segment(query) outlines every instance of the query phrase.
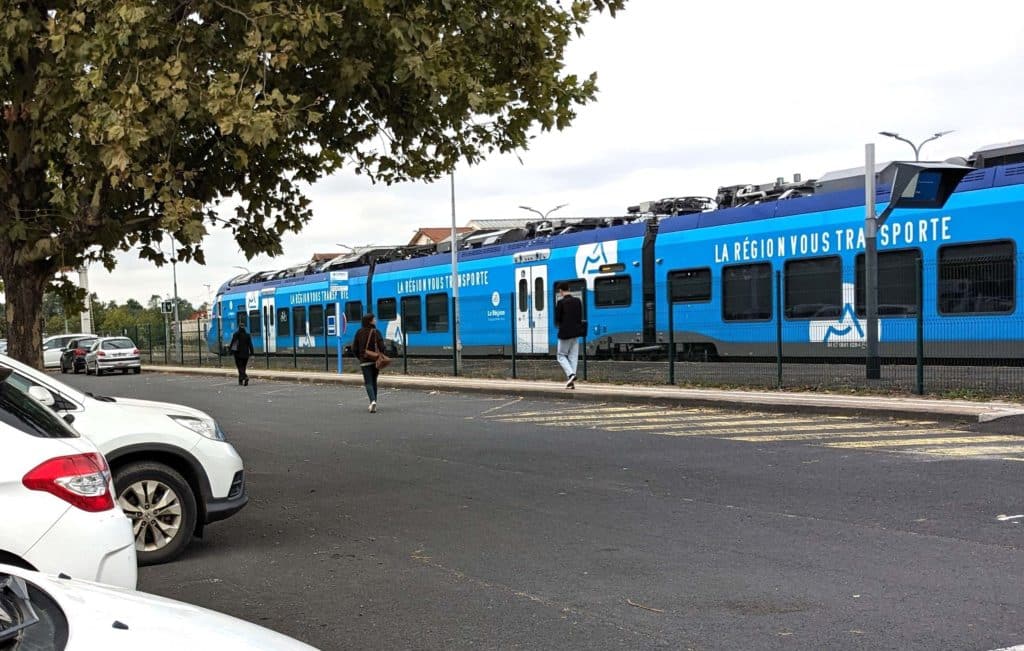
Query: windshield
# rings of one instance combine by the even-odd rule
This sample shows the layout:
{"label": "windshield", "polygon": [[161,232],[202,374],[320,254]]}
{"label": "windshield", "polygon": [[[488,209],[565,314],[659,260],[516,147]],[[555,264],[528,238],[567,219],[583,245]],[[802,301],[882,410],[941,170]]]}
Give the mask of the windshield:
{"label": "windshield", "polygon": [[86,394],[59,381],[10,357],[4,355],[0,357],[0,368],[5,367],[13,369],[34,382],[58,392],[64,396],[80,404],[86,401]]}
{"label": "windshield", "polygon": [[28,396],[12,381],[13,375],[0,383],[0,422],[13,428],[33,436],[44,438],[76,438],[77,434],[70,428],[48,408]]}
{"label": "windshield", "polygon": [[117,339],[112,339],[104,341],[101,347],[106,350],[110,350],[131,349],[135,347],[132,341],[126,338],[121,338]]}

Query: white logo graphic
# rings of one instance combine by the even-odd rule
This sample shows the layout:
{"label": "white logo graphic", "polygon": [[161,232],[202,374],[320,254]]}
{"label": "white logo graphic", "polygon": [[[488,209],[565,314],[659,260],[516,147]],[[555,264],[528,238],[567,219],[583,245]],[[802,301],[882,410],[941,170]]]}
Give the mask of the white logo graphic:
{"label": "white logo graphic", "polygon": [[593,244],[580,245],[577,249],[575,261],[577,277],[585,279],[589,290],[594,288],[594,279],[601,274],[600,269],[602,265],[614,264],[618,262],[617,247],[618,241],[612,240]]}
{"label": "white logo graphic", "polygon": [[396,315],[396,317],[388,323],[385,334],[386,339],[391,341],[400,342],[402,339],[402,319],[401,315]]}
{"label": "white logo graphic", "polygon": [[251,291],[246,293],[246,307],[247,311],[258,311],[260,302],[260,291]]}
{"label": "white logo graphic", "polygon": [[496,291],[492,293],[491,302],[493,307],[498,307],[500,303],[500,293]]}
{"label": "white logo graphic", "polygon": [[[818,320],[809,322],[809,341],[813,343],[822,343],[830,347],[860,347],[866,343],[866,323],[857,316],[854,306],[854,285],[850,283],[843,283],[843,307],[838,318],[830,320]],[[882,335],[882,323],[879,319],[879,341]]]}

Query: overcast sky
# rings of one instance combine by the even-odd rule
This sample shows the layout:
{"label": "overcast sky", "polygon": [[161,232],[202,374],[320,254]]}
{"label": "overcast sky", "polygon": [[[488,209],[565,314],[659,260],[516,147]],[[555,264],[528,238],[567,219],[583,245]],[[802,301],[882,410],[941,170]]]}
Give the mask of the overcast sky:
{"label": "overcast sky", "polygon": [[[719,186],[773,181],[777,176],[817,178],[827,171],[863,165],[864,143],[876,142],[878,161],[913,158],[909,145],[875,135],[880,130],[898,131],[916,142],[939,130],[958,130],[924,147],[924,160],[966,156],[982,145],[1024,138],[1024,59],[1024,7],[1014,1],[891,0],[830,3],[790,0],[768,3],[753,0],[695,3],[672,0],[631,0],[617,19],[599,18],[569,50],[568,65],[574,73],[598,72],[600,95],[566,132],[538,135],[530,150],[455,171],[457,221],[528,216],[516,206],[527,205],[544,211],[566,202],[558,217],[621,215],[628,205],[668,196],[713,195]],[[284,267],[307,260],[314,252],[343,251],[338,245],[406,243],[419,227],[451,226],[449,181],[374,187],[362,177],[341,173],[309,188],[315,216],[303,233],[286,236],[284,257],[247,260],[230,237],[218,231],[206,240],[206,265],[178,265],[178,294],[199,305],[241,266],[253,270]],[[113,274],[94,266],[90,286],[104,302],[172,293],[171,267],[158,268],[124,253]]]}

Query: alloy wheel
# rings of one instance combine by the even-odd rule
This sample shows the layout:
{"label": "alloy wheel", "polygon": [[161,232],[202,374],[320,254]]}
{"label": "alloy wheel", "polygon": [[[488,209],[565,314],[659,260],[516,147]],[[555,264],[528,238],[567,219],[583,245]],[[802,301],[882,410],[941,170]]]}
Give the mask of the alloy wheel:
{"label": "alloy wheel", "polygon": [[128,486],[120,495],[118,499],[119,506],[132,519],[137,551],[151,552],[163,549],[178,535],[182,522],[182,510],[179,496],[167,485],[159,481],[151,480],[142,480]]}

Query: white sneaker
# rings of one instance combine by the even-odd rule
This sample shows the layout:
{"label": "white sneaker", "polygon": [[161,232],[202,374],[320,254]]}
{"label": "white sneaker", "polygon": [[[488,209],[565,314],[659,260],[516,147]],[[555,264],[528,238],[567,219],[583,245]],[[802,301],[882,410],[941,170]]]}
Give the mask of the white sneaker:
{"label": "white sneaker", "polygon": [[575,382],[577,378],[576,374],[571,374],[567,380],[565,387],[568,389],[575,389]]}
{"label": "white sneaker", "polygon": [[370,403],[369,408],[369,412],[372,413],[376,413],[377,411],[377,405],[376,401],[374,401]]}

